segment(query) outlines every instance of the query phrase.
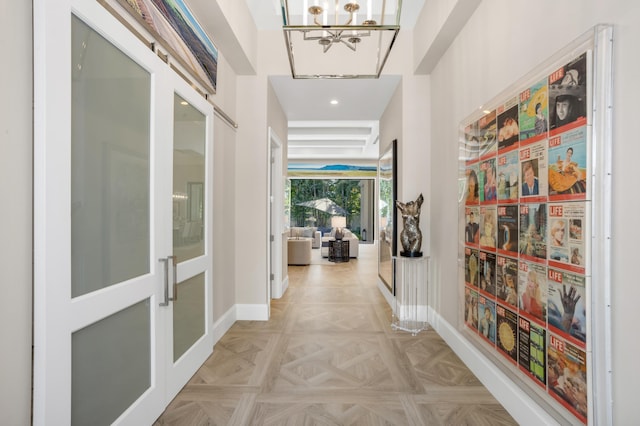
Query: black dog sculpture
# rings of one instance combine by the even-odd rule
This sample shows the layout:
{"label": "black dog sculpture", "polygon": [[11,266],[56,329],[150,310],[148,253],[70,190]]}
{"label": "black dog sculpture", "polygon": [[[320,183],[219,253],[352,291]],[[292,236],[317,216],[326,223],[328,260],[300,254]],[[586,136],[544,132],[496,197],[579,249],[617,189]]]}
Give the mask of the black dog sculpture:
{"label": "black dog sculpture", "polygon": [[421,249],[422,235],[419,225],[419,218],[422,204],[424,200],[421,193],[416,200],[405,203],[396,200],[396,205],[402,216],[404,226],[400,236],[402,246],[404,250],[400,254],[401,256],[408,257],[421,257],[422,255]]}

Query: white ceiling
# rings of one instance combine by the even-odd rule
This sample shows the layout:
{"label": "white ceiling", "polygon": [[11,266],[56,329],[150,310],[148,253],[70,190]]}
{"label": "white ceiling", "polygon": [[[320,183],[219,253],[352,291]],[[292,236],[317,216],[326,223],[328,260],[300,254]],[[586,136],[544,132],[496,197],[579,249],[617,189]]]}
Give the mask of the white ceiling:
{"label": "white ceiling", "polygon": [[[344,80],[326,79],[294,79],[290,76],[271,76],[270,80],[287,117],[290,121],[288,143],[290,160],[374,160],[378,158],[378,122],[399,82],[401,76],[383,76],[378,79],[348,79]],[[280,13],[280,0],[245,0],[251,12],[259,30],[273,30],[282,28],[282,17]],[[424,4],[424,0],[410,0],[404,2],[401,14],[401,29],[413,28],[416,19]],[[339,104],[333,105],[329,102],[334,98]]]}
{"label": "white ceiling", "polygon": [[[378,121],[387,105],[400,80],[400,76],[382,76],[378,79],[348,80],[331,80],[313,79],[295,80],[288,76],[271,76],[270,81],[289,121],[289,130],[288,143],[290,159],[378,159]],[[331,100],[336,100],[338,104],[331,104]]]}

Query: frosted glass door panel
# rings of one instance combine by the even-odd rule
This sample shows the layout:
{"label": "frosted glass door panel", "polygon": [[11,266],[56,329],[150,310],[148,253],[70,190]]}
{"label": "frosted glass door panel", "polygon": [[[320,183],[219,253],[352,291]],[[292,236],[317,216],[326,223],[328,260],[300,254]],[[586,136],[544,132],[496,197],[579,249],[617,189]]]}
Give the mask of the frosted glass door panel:
{"label": "frosted glass door panel", "polygon": [[178,284],[178,300],[174,302],[173,309],[174,361],[177,361],[205,332],[205,274],[201,273],[183,282]]}
{"label": "frosted glass door panel", "polygon": [[213,265],[211,239],[207,229],[212,222],[212,200],[211,196],[213,153],[213,105],[176,74],[171,95],[173,137],[169,152],[172,163],[170,173],[166,173],[168,190],[163,201],[172,208],[173,215],[167,215],[166,231],[172,238],[168,240],[176,265],[169,288],[169,294],[173,300],[169,304],[166,339],[167,379],[167,397],[173,398],[209,356],[213,348],[212,317],[212,288],[211,269]]}
{"label": "frosted glass door panel", "polygon": [[150,74],[100,35],[74,16],[72,26],[72,168],[71,172],[72,296],[76,297],[148,273],[150,266],[150,219],[149,215],[150,167],[149,149],[150,143],[151,83]]}
{"label": "frosted glass door panel", "polygon": [[109,425],[115,420],[151,386],[151,364],[150,307],[147,299],[101,320],[72,334],[72,425]]}
{"label": "frosted glass door panel", "polygon": [[206,116],[177,94],[174,97],[174,139],[173,162],[173,249],[179,263],[200,256],[204,255],[205,213],[205,164]]}

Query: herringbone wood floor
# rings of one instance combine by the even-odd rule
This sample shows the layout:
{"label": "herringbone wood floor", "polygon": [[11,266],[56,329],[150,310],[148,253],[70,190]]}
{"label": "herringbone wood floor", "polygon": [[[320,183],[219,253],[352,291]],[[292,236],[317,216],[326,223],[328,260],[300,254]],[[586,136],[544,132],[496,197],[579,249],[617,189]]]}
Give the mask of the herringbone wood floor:
{"label": "herringbone wood floor", "polygon": [[517,424],[434,331],[425,331],[414,337],[407,333],[391,330],[391,310],[377,288],[377,263],[376,245],[361,245],[359,258],[346,263],[333,264],[319,258],[319,250],[314,250],[314,265],[289,267],[290,286],[283,298],[272,302],[271,318],[268,322],[239,321],[218,341],[213,353],[157,421],[156,425],[489,425],[512,425]]}

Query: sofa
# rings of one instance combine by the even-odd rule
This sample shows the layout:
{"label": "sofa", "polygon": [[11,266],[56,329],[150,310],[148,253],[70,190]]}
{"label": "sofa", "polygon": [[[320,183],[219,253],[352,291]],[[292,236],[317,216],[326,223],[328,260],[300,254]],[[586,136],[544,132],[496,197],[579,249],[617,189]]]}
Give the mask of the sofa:
{"label": "sofa", "polygon": [[[343,240],[349,240],[349,258],[357,258],[359,254],[359,238],[349,230],[345,228],[343,231]],[[335,239],[335,230],[332,230],[330,234],[326,235],[321,238],[321,257],[328,258],[329,252],[328,241]]]}
{"label": "sofa", "polygon": [[309,265],[311,262],[311,250],[312,240],[309,238],[290,238],[288,240],[287,249],[288,265]]}
{"label": "sofa", "polygon": [[321,241],[322,233],[314,227],[290,227],[289,232],[288,239],[295,239],[308,238],[312,240],[312,245],[310,246],[314,249],[319,249],[321,246]]}

